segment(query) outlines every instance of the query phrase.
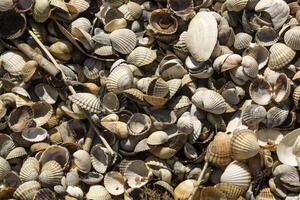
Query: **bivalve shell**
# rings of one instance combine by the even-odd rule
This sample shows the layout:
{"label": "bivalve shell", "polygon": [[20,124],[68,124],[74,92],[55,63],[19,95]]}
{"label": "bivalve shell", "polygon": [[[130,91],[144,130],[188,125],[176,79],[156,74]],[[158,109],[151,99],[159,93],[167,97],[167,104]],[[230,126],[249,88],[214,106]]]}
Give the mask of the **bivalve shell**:
{"label": "bivalve shell", "polygon": [[114,31],[110,34],[110,38],[112,45],[113,49],[118,52],[122,54],[127,54],[131,53],[134,49],[137,43],[137,39],[135,33],[132,31],[128,29],[119,29]]}
{"label": "bivalve shell", "polygon": [[2,65],[4,69],[12,75],[21,75],[22,71],[23,68],[26,62],[26,58],[25,57],[22,53],[15,51],[7,51],[3,53],[2,53],[0,57],[2,61]]}
{"label": "bivalve shell", "polygon": [[153,50],[149,48],[145,47],[137,47],[129,54],[127,58],[127,62],[130,64],[132,64],[138,67],[141,67],[150,64],[157,58],[156,51]]}
{"label": "bivalve shell", "polygon": [[28,157],[24,162],[20,170],[19,176],[21,180],[22,181],[24,182],[36,180],[38,177],[40,169],[40,167],[39,163],[37,159],[33,157]]}
{"label": "bivalve shell", "polygon": [[88,111],[98,113],[101,111],[101,103],[100,99],[96,96],[90,93],[77,93],[70,96],[69,97],[69,98],[72,102],[76,104],[82,108]]}
{"label": "bivalve shell", "polygon": [[137,160],[130,162],[125,169],[124,176],[127,180],[128,185],[132,188],[139,188],[148,183],[148,179],[150,178],[150,173],[148,167],[147,167],[145,162],[141,160]]}
{"label": "bivalve shell", "polygon": [[29,181],[20,185],[13,194],[14,198],[22,200],[32,200],[34,197],[38,192],[41,188],[41,186],[39,182],[35,181]]}
{"label": "bivalve shell", "polygon": [[23,131],[22,134],[23,139],[30,142],[40,142],[44,140],[49,136],[47,130],[44,129],[39,127],[34,127],[36,128],[28,128]]}
{"label": "bivalve shell", "polygon": [[115,93],[119,93],[123,91],[123,90],[130,89],[133,85],[133,74],[129,67],[123,66],[119,66],[112,71],[108,77],[107,81],[108,81],[106,86],[108,90]]}
{"label": "bivalve shell", "polygon": [[52,186],[60,184],[61,179],[63,176],[63,170],[60,164],[54,160],[46,162],[43,166],[42,165],[40,176],[39,174],[39,179],[42,184],[48,186]]}
{"label": "bivalve shell", "polygon": [[51,190],[47,188],[42,188],[44,189],[40,189],[36,195],[35,195],[33,200],[55,200],[57,199],[55,193]]}
{"label": "bivalve shell", "polygon": [[125,190],[124,186],[125,182],[125,179],[121,173],[114,171],[113,171],[106,173],[106,174],[104,178],[104,185],[108,192],[113,195],[119,195],[123,194]]}
{"label": "bivalve shell", "polygon": [[87,200],[112,200],[112,198],[110,194],[106,189],[104,186],[100,185],[94,185],[90,187],[89,190],[86,195]]}
{"label": "bivalve shell", "polygon": [[300,38],[299,40],[300,34],[300,26],[295,26],[297,27],[294,27],[290,29],[286,32],[284,36],[284,40],[285,44],[294,50],[300,50]]}
{"label": "bivalve shell", "polygon": [[176,187],[174,190],[174,196],[175,200],[186,199],[188,199],[190,197],[193,192],[195,186],[195,182],[197,181],[190,179],[188,179],[182,182],[178,185]]}
{"label": "bivalve shell", "polygon": [[169,35],[173,34],[177,31],[178,27],[178,22],[176,18],[170,13],[169,14],[168,9],[157,9],[152,11],[149,17],[149,28],[156,34],[160,34]]}
{"label": "bivalve shell", "polygon": [[272,96],[272,88],[270,84],[262,77],[258,76],[260,77],[258,77],[252,81],[249,87],[249,93],[252,100],[256,103],[260,105],[267,105],[271,102]]}
{"label": "bivalve shell", "polygon": [[284,68],[285,66],[291,62],[296,54],[296,52],[285,44],[283,43],[274,43],[276,44],[272,45],[269,51],[270,51],[270,56],[268,66],[270,69],[277,70]]}
{"label": "bivalve shell", "polygon": [[7,173],[11,171],[11,169],[10,165],[8,161],[1,157],[0,158],[0,179],[2,180]]}
{"label": "bivalve shell", "polygon": [[91,169],[91,159],[89,153],[83,150],[79,150],[73,153],[74,161],[75,164],[78,168],[78,170],[84,173],[86,173],[90,171]]}

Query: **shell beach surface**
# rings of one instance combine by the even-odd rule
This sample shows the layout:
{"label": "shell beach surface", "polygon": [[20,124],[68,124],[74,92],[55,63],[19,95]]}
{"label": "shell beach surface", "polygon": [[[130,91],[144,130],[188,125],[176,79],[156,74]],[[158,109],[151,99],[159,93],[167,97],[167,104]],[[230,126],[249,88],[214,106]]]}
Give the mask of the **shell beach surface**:
{"label": "shell beach surface", "polygon": [[196,200],[300,200],[300,57],[300,1],[294,0],[0,0],[0,200]]}

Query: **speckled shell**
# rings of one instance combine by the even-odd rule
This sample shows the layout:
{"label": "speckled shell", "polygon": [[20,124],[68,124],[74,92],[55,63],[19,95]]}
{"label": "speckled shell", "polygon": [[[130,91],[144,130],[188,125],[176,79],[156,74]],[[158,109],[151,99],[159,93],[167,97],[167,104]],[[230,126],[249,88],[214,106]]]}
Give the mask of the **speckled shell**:
{"label": "speckled shell", "polygon": [[272,45],[269,51],[270,51],[270,56],[268,66],[270,69],[277,70],[281,69],[291,62],[294,57],[296,54],[294,50],[289,47],[285,44],[281,43],[277,43],[273,45]]}
{"label": "speckled shell", "polygon": [[141,67],[147,65],[151,63],[155,60],[157,56],[155,51],[149,48],[143,47],[137,47],[129,54],[127,58],[127,62],[130,64],[132,64],[138,67]]}
{"label": "speckled shell", "polygon": [[19,176],[21,180],[22,181],[24,182],[36,180],[38,178],[39,170],[40,172],[40,167],[39,163],[37,159],[33,157],[28,157],[24,162],[21,168]]}
{"label": "speckled shell", "polygon": [[29,181],[20,185],[13,194],[14,198],[22,200],[32,200],[34,197],[38,192],[41,188],[41,186],[39,182],[35,181]]}
{"label": "speckled shell", "polygon": [[39,179],[42,184],[48,186],[52,186],[60,184],[61,179],[63,176],[63,170],[60,164],[57,162],[53,160],[47,162],[42,166],[40,176],[39,174]]}
{"label": "speckled shell", "polygon": [[114,50],[122,54],[128,54],[132,52],[136,45],[137,41],[137,40],[136,36],[134,32],[128,29],[119,29],[112,32],[109,37],[110,37],[111,43]]}
{"label": "speckled shell", "polygon": [[91,112],[99,113],[101,110],[101,102],[99,98],[98,98],[94,95],[90,93],[75,93],[77,94],[70,95],[69,98],[72,102],[76,104],[82,108]]}

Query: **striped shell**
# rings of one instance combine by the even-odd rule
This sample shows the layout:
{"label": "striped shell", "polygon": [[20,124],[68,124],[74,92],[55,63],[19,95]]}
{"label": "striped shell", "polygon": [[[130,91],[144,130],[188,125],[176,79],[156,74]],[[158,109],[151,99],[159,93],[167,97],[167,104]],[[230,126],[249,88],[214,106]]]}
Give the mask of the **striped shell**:
{"label": "striped shell", "polygon": [[160,78],[155,78],[157,79],[152,79],[152,80],[149,85],[147,89],[147,94],[150,95],[160,97],[166,97],[169,93],[169,85],[164,80]]}
{"label": "striped shell", "polygon": [[225,170],[221,176],[220,181],[222,183],[226,183],[233,184],[237,186],[241,187],[246,190],[247,190],[250,184],[251,180],[251,175],[248,166],[242,162],[238,161],[233,161],[227,166]]}
{"label": "striped shell", "polygon": [[224,193],[227,198],[231,200],[236,199],[239,197],[244,195],[245,191],[242,187],[234,185],[235,184],[225,183],[219,183],[216,185],[216,189],[217,188]]}
{"label": "striped shell", "polygon": [[244,129],[233,133],[233,135],[231,139],[231,157],[235,160],[245,160],[255,156],[259,151],[260,148],[258,142],[257,138],[255,134],[252,130],[248,129]]}
{"label": "striped shell", "polygon": [[260,190],[259,194],[256,196],[256,200],[276,200],[278,199],[277,196],[273,195],[270,188],[262,188],[264,189]]}
{"label": "striped shell", "polygon": [[52,145],[45,149],[41,155],[39,159],[39,163],[40,161],[41,165],[43,165],[49,161],[53,161],[52,160],[57,162],[63,167],[61,168],[66,168],[69,162],[70,154],[69,156],[69,152],[66,147],[56,145]]}
{"label": "striped shell", "polygon": [[248,126],[253,127],[257,125],[261,122],[266,118],[267,113],[266,109],[262,106],[254,104],[251,104],[249,105],[243,109],[242,110],[242,117],[243,123],[247,125]]}
{"label": "striped shell", "polygon": [[88,173],[91,169],[91,159],[89,153],[83,150],[77,150],[77,151],[73,153],[74,161],[75,165],[77,166],[78,170],[84,173]]}
{"label": "striped shell", "polygon": [[294,50],[300,50],[300,38],[299,40],[300,34],[300,26],[296,26],[292,28],[287,31],[284,36],[284,40],[285,44]]}
{"label": "striped shell", "polygon": [[111,159],[111,157],[107,149],[99,145],[95,145],[91,150],[91,162],[93,167],[97,172],[101,173],[105,173],[105,172],[109,166]]}
{"label": "striped shell", "polygon": [[99,98],[92,94],[88,93],[77,93],[70,96],[69,97],[70,100],[77,105],[86,110],[90,112],[92,112],[99,113],[101,110],[101,102]]}
{"label": "striped shell", "polygon": [[104,63],[101,61],[92,58],[88,58],[84,61],[83,66],[83,72],[85,76],[89,79],[93,80],[99,78],[100,76],[101,71],[104,70]]}
{"label": "striped shell", "polygon": [[240,50],[247,48],[250,44],[252,40],[252,36],[249,34],[241,32],[242,33],[237,33],[235,36],[235,38],[234,45],[233,45],[235,49]]}
{"label": "striped shell", "polygon": [[33,110],[34,118],[35,119],[33,119],[36,124],[37,127],[44,125],[47,123],[49,124],[50,121],[49,121],[52,116],[53,112],[54,112],[52,106],[46,102],[42,101],[38,101],[40,102],[36,102],[31,106]]}
{"label": "striped shell", "polygon": [[15,51],[7,51],[3,53],[2,53],[0,57],[1,61],[2,59],[2,64],[3,68],[11,74],[17,76],[17,75],[21,75],[22,71],[23,68],[26,62],[26,58],[25,57],[22,53]]}
{"label": "striped shell", "polygon": [[291,62],[296,54],[296,52],[285,44],[281,43],[274,43],[276,44],[272,45],[269,51],[270,51],[270,56],[268,66],[270,69],[277,70],[281,69]]}
{"label": "striped shell", "polygon": [[116,68],[110,73],[110,74],[107,79],[107,88],[110,92],[119,93],[123,91],[124,90],[131,88],[133,85],[133,74],[129,67],[125,66],[120,66]]}
{"label": "striped shell", "polygon": [[10,136],[6,134],[0,134],[0,156],[2,157],[6,157],[8,153],[14,149],[16,147],[14,142]]}
{"label": "striped shell", "polygon": [[100,185],[91,185],[87,193],[86,192],[86,196],[87,200],[101,200],[99,199],[104,200],[112,200],[112,198],[110,194],[106,189],[104,186]]}
{"label": "striped shell", "polygon": [[111,20],[111,21],[107,23],[104,27],[104,29],[106,32],[110,32],[110,33],[114,31],[119,29],[123,29],[127,27],[127,23],[126,19],[122,18],[118,18],[118,19]]}
{"label": "striped shell", "polygon": [[2,180],[7,173],[11,171],[11,169],[10,165],[8,161],[1,157],[0,158],[0,179]]}
{"label": "striped shell", "polygon": [[91,27],[91,23],[87,18],[81,17],[73,21],[70,25],[70,32],[71,32],[73,36],[77,37],[76,33],[77,33],[75,29],[77,28],[78,29],[85,30],[83,31],[89,32],[92,26]]}
{"label": "striped shell", "polygon": [[137,47],[128,55],[127,59],[127,63],[132,64],[138,67],[141,67],[150,64],[157,58],[156,51],[153,50],[149,48],[143,47]]}
{"label": "striped shell", "polygon": [[284,123],[284,121],[288,118],[289,112],[289,110],[288,109],[283,107],[283,108],[277,106],[273,106],[275,107],[270,108],[267,113],[266,122],[266,126],[269,128],[277,127]]}
{"label": "striped shell", "polygon": [[249,93],[252,100],[256,103],[260,105],[267,105],[271,102],[272,96],[272,88],[269,82],[267,82],[264,78],[259,76],[254,80],[251,83],[249,87]]}
{"label": "striped shell", "polygon": [[24,147],[17,147],[15,148],[11,151],[10,151],[6,157],[6,160],[9,160],[17,158],[23,158],[27,156],[27,153]]}
{"label": "striped shell", "polygon": [[113,195],[119,195],[123,194],[125,190],[124,186],[125,182],[125,178],[123,176],[120,172],[112,171],[111,171],[107,173],[106,174],[104,178],[104,185],[108,192]]}
{"label": "striped shell", "polygon": [[117,9],[120,11],[124,14],[124,18],[127,20],[131,21],[139,19],[142,13],[142,9],[140,5],[138,3],[131,1],[130,1],[126,4],[124,4]]}
{"label": "striped shell", "polygon": [[193,192],[194,188],[195,180],[189,179],[186,180],[177,185],[175,189],[174,190],[174,196],[175,200],[186,199],[188,199]]}
{"label": "striped shell", "polygon": [[203,88],[199,88],[196,92],[192,97],[192,102],[199,108],[208,112],[215,114],[221,114],[225,112],[227,107],[225,101],[225,100],[221,95],[214,91]]}
{"label": "striped shell", "polygon": [[56,194],[51,190],[47,188],[42,188],[44,189],[40,189],[38,193],[35,194],[37,195],[35,195],[33,200],[56,200]]}
{"label": "striped shell", "polygon": [[34,197],[38,192],[41,188],[41,186],[39,182],[35,181],[29,181],[20,185],[13,194],[14,198],[21,200],[32,200]]}
{"label": "striped shell", "polygon": [[54,160],[46,162],[43,166],[42,165],[40,176],[39,174],[39,179],[42,184],[48,186],[52,186],[60,184],[61,179],[63,176],[63,170],[60,164]]}
{"label": "striped shell", "polygon": [[136,36],[134,32],[128,29],[119,29],[114,31],[110,34],[110,38],[113,49],[118,52],[122,54],[128,54],[132,52],[136,45],[137,41],[137,40]]}
{"label": "striped shell", "polygon": [[248,0],[226,0],[226,7],[228,10],[229,11],[233,11],[238,12],[244,9],[246,6],[248,2]]}
{"label": "striped shell", "polygon": [[40,168],[40,167],[39,163],[37,159],[33,157],[28,157],[24,162],[21,168],[19,176],[22,182],[32,181],[37,179],[39,174]]}

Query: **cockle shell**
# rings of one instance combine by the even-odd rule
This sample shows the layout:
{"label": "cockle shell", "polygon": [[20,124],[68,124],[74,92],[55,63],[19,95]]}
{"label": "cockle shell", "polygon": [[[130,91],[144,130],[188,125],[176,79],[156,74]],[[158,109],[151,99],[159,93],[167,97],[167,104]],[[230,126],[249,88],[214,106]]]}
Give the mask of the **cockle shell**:
{"label": "cockle shell", "polygon": [[245,191],[242,187],[237,186],[233,184],[227,183],[219,183],[216,185],[216,189],[217,188],[224,193],[227,198],[231,200],[232,199],[237,199],[239,197],[244,195]]}
{"label": "cockle shell", "polygon": [[145,162],[141,160],[137,160],[130,162],[126,167],[124,172],[124,176],[127,180],[128,185],[132,188],[139,188],[146,184],[147,183],[149,178],[150,178],[150,173],[148,167],[147,167]]}
{"label": "cockle shell", "polygon": [[264,148],[269,148],[273,149],[274,147],[276,148],[277,146],[283,138],[284,136],[280,131],[273,129],[261,129],[256,132],[256,133],[258,140],[259,145]]}
{"label": "cockle shell", "polygon": [[69,97],[69,98],[72,102],[76,104],[82,108],[87,110],[91,112],[99,113],[101,110],[101,103],[100,99],[95,96],[95,95],[88,93],[76,93],[70,96]]}
{"label": "cockle shell", "polygon": [[123,91],[124,90],[131,88],[133,85],[133,74],[129,67],[124,66],[120,66],[118,67],[112,71],[108,77],[107,82],[107,86],[108,90],[112,92],[119,93]]}
{"label": "cockle shell", "polygon": [[43,100],[50,104],[55,104],[58,98],[58,93],[56,89],[50,85],[42,83],[41,84],[37,84],[34,89],[35,93],[40,99],[41,100]]}
{"label": "cockle shell", "polygon": [[182,61],[172,54],[168,54],[170,55],[166,55],[161,61],[157,69],[157,72],[155,72],[159,75],[166,81],[174,79],[179,79],[183,78],[184,75],[188,72],[184,69]]}
{"label": "cockle shell", "polygon": [[14,198],[22,200],[32,200],[34,197],[38,192],[41,188],[41,186],[39,182],[35,181],[29,181],[20,185],[13,194]]}
{"label": "cockle shell", "polygon": [[289,114],[289,110],[288,109],[283,107],[283,108],[277,106],[273,106],[275,107],[270,108],[267,113],[266,121],[266,125],[268,128],[272,128],[277,127],[284,123],[284,122],[287,118]]}
{"label": "cockle shell", "polygon": [[248,55],[252,56],[257,61],[259,70],[265,67],[269,59],[270,52],[269,52],[267,48],[261,45],[254,44],[256,45],[250,44],[248,48],[243,52],[243,56]]}
{"label": "cockle shell", "polygon": [[100,145],[96,145],[92,148],[91,153],[91,159],[92,165],[95,170],[100,173],[104,173],[106,171],[110,164],[111,160],[111,156],[106,148],[100,146]]}
{"label": "cockle shell", "polygon": [[240,187],[245,188],[243,189],[247,190],[250,184],[251,179],[251,175],[248,166],[242,162],[238,161],[233,161],[227,166],[220,179],[221,183],[228,183],[233,184]]}
{"label": "cockle shell", "polygon": [[127,3],[122,5],[117,9],[120,11],[124,14],[124,18],[127,20],[132,21],[140,18],[141,14],[142,14],[142,10],[141,6],[137,3],[132,1],[130,1]]}
{"label": "cockle shell", "polygon": [[164,131],[157,131],[155,132],[154,132],[148,137],[147,142],[148,145],[160,145],[165,143],[168,142],[169,138],[167,133]]}
{"label": "cockle shell", "polygon": [[40,189],[38,193],[35,194],[37,195],[35,195],[33,200],[56,200],[56,196],[54,192],[51,190],[47,188],[42,188],[44,189]]}
{"label": "cockle shell", "polygon": [[150,64],[155,60],[157,56],[155,51],[149,48],[143,47],[137,47],[128,55],[127,60],[127,62],[130,64],[132,64],[138,67],[141,67]]}
{"label": "cockle shell", "polygon": [[69,152],[65,147],[56,145],[51,145],[42,153],[39,159],[39,162],[43,165],[49,161],[53,160],[59,163],[63,169],[66,168],[69,162],[69,158],[70,158]]}
{"label": "cockle shell", "polygon": [[51,185],[50,186],[58,185],[60,183],[61,179],[63,176],[63,170],[61,165],[57,162],[53,160],[47,162],[42,166],[40,176],[39,174],[39,179],[42,184],[47,186]]}
{"label": "cockle shell", "polygon": [[39,163],[37,159],[33,157],[28,157],[24,162],[20,170],[20,172],[19,176],[21,180],[22,181],[24,182],[36,180],[38,177],[40,169],[40,167]]}
{"label": "cockle shell", "polygon": [[125,122],[119,121],[102,121],[101,124],[104,128],[108,130],[112,133],[119,137],[119,138],[123,138],[124,139],[128,137],[129,135],[128,129],[127,128],[127,124]]}
{"label": "cockle shell", "polygon": [[256,197],[256,200],[275,200],[278,198],[274,195],[273,195],[270,189],[271,188],[263,188]]}
{"label": "cockle shell", "polygon": [[12,75],[21,75],[23,67],[25,66],[26,60],[25,56],[21,53],[16,51],[7,51],[3,53],[2,53],[0,57],[2,61],[2,65],[4,69],[10,73]]}
{"label": "cockle shell", "polygon": [[217,36],[218,32],[217,27],[217,23],[215,19],[211,13],[204,11],[202,11],[198,13],[197,14],[191,21],[188,28],[186,41],[187,47],[190,53],[198,62],[202,62],[208,60],[212,53],[214,48],[217,41]]}
{"label": "cockle shell", "polygon": [[50,4],[48,0],[42,0],[35,2],[33,9],[33,16],[35,20],[36,21],[40,23],[44,22],[50,17],[51,11]]}
{"label": "cockle shell", "polygon": [[262,106],[254,104],[251,104],[242,109],[242,116],[243,124],[244,122],[247,126],[254,127],[264,120],[266,117],[267,113],[266,109]]}
{"label": "cockle shell", "polygon": [[14,142],[10,136],[6,134],[0,134],[0,156],[5,157],[6,157],[8,153],[14,149],[16,147]]}
{"label": "cockle shell", "polygon": [[59,59],[63,61],[69,61],[72,57],[73,48],[72,44],[68,41],[64,40],[60,40],[52,44],[49,48],[49,50],[55,58]]}
{"label": "cockle shell", "polygon": [[0,179],[2,180],[6,174],[10,171],[11,171],[11,169],[10,165],[8,161],[1,157],[0,158]]}
{"label": "cockle shell", "polygon": [[90,187],[88,193],[87,191],[86,198],[89,200],[101,200],[99,199],[104,200],[111,200],[112,198],[110,194],[106,189],[104,186],[100,185],[94,185]]}
{"label": "cockle shell", "polygon": [[118,195],[123,194],[125,190],[124,186],[125,182],[125,178],[123,176],[120,172],[113,171],[106,173],[106,174],[104,178],[104,185],[108,192],[113,195]]}
{"label": "cockle shell", "polygon": [[272,88],[270,84],[262,77],[258,76],[255,80],[254,79],[251,83],[249,87],[249,93],[252,100],[256,103],[260,105],[266,105],[270,103],[271,102],[272,94]]}
{"label": "cockle shell", "polygon": [[297,190],[300,186],[300,180],[298,172],[296,168],[292,166],[283,164],[279,164],[273,171],[273,175],[280,180],[283,185],[284,186],[288,189],[292,191],[294,187]]}
{"label": "cockle shell", "polygon": [[146,133],[150,130],[152,123],[150,117],[144,114],[140,113],[134,113],[131,117],[127,123],[130,136],[131,135],[142,135]]}
{"label": "cockle shell", "polygon": [[149,28],[156,34],[170,35],[175,33],[177,31],[178,27],[178,22],[176,18],[170,13],[169,14],[168,9],[156,9],[151,12],[149,18]]}
{"label": "cockle shell", "polygon": [[83,150],[79,150],[73,153],[74,161],[75,164],[78,168],[78,170],[84,173],[86,173],[90,171],[91,169],[91,159],[89,153]]}
{"label": "cockle shell", "polygon": [[261,27],[263,28],[258,29],[258,30],[255,35],[255,41],[259,44],[263,46],[270,46],[276,43],[279,39],[279,37],[277,33],[274,29],[274,28],[266,26]]}
{"label": "cockle shell", "polygon": [[137,40],[136,36],[134,32],[128,29],[119,29],[112,32],[109,37],[110,37],[111,42],[113,49],[122,54],[129,54],[135,48],[137,41]]}
{"label": "cockle shell", "polygon": [[247,48],[250,44],[250,43],[252,40],[252,36],[246,33],[240,32],[242,33],[237,33],[235,36],[235,38],[234,45],[233,45],[235,49],[240,50]]}
{"label": "cockle shell", "polygon": [[178,185],[176,187],[174,190],[174,196],[175,200],[186,199],[188,199],[192,193],[194,189],[195,180],[189,179],[186,180],[182,182]]}
{"label": "cockle shell", "polygon": [[73,21],[70,25],[70,32],[76,37],[77,37],[76,33],[78,33],[74,30],[77,29],[75,28],[83,30],[87,32],[89,32],[92,26],[91,27],[91,23],[87,18],[83,17],[80,17]]}
{"label": "cockle shell", "polygon": [[226,0],[226,7],[229,11],[233,11],[238,12],[244,9],[246,6],[248,2],[248,0]]}
{"label": "cockle shell", "polygon": [[126,19],[122,18],[118,18],[120,19],[116,19],[112,20],[109,22],[104,26],[104,30],[111,33],[112,32],[119,29],[123,29],[127,27],[127,23]]}
{"label": "cockle shell", "polygon": [[270,51],[270,56],[268,66],[270,69],[277,70],[281,69],[291,62],[295,55],[296,54],[294,50],[287,46],[286,44],[282,43],[274,43],[276,44],[272,45],[269,51]]}
{"label": "cockle shell", "polygon": [[280,74],[276,80],[273,90],[274,90],[274,95],[273,99],[278,103],[285,101],[289,96],[290,95],[291,87],[290,80],[284,73]]}
{"label": "cockle shell", "polygon": [[153,78],[149,85],[147,89],[147,94],[150,95],[160,97],[166,97],[169,93],[169,85],[163,79],[159,78],[155,78],[154,80]]}
{"label": "cockle shell", "polygon": [[80,187],[76,186],[68,186],[66,190],[66,192],[71,196],[75,198],[71,198],[69,198],[73,200],[74,199],[74,200],[77,199],[82,199],[84,195],[83,191]]}
{"label": "cockle shell", "polygon": [[300,28],[299,26],[295,26],[297,27],[294,27],[290,29],[286,32],[284,36],[284,40],[285,44],[294,50],[300,50],[300,39],[299,41],[300,33]]}
{"label": "cockle shell", "polygon": [[248,129],[243,129],[245,130],[240,130],[236,132],[234,132],[232,137],[231,140],[231,157],[235,160],[245,160],[250,158],[254,156],[258,153],[260,148],[258,143],[257,138],[255,134],[252,130]]}
{"label": "cockle shell", "polygon": [[19,158],[23,158],[27,156],[27,153],[24,147],[17,147],[15,148],[11,151],[10,151],[6,157],[6,161],[7,159],[8,161],[12,159]]}
{"label": "cockle shell", "polygon": [[23,139],[27,140],[25,141],[34,142],[40,142],[44,140],[48,137],[48,133],[45,129],[38,127],[34,128],[28,128],[23,131],[22,130],[22,135]]}
{"label": "cockle shell", "polygon": [[86,174],[81,174],[79,178],[80,178],[80,181],[89,185],[93,185],[98,183],[101,182],[104,177],[103,175],[97,172],[90,172]]}

